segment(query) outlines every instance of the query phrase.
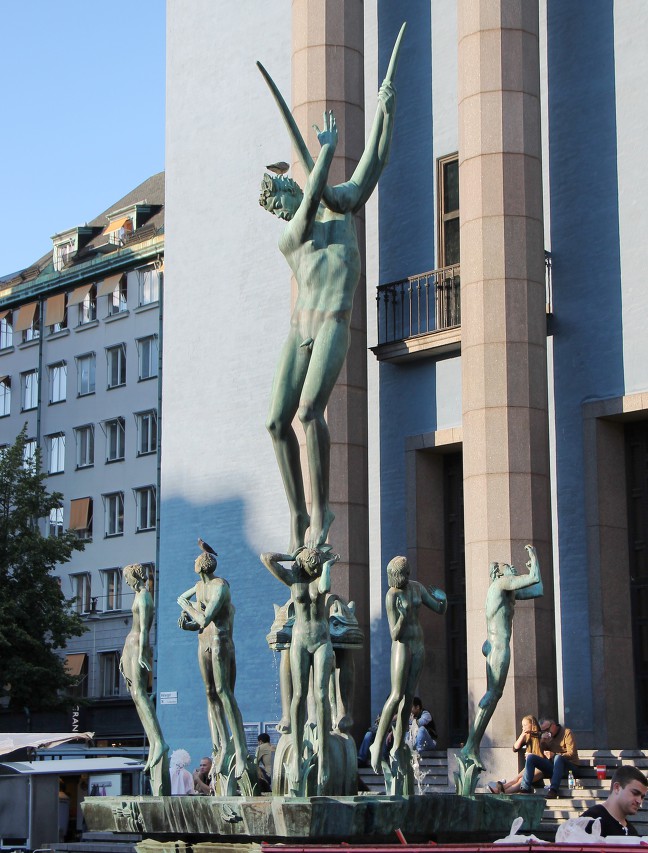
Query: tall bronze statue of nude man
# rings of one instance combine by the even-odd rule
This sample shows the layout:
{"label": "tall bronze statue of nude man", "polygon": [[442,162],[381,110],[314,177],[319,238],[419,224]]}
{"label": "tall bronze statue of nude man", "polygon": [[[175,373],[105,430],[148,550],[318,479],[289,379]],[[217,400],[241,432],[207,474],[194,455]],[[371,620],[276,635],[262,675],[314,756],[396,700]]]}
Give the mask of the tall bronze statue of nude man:
{"label": "tall bronze statue of nude man", "polygon": [[[260,69],[274,93],[309,176],[304,191],[289,177],[264,175],[259,202],[265,209],[288,223],[278,243],[297,281],[298,293],[291,320],[291,327],[275,373],[267,425],[271,435],[290,509],[291,521],[289,552],[294,553],[299,547],[320,548],[325,544],[334,517],[329,504],[330,434],[323,414],[349,348],[352,302],[360,278],[361,262],[354,217],[369,198],[387,161],[394,124],[395,92],[391,82],[403,33],[401,29],[387,74],[378,94],[378,107],[366,149],[350,180],[332,188],[326,182],[339,138],[334,113],[324,113],[322,131],[314,125],[321,148],[314,164],[280,94],[261,65]],[[298,440],[292,425],[296,414],[304,428],[311,485],[311,512],[307,511]]]}
{"label": "tall bronze statue of nude man", "polygon": [[489,569],[490,581],[485,604],[487,636],[482,648],[482,653],[486,659],[487,691],[481,699],[465,745],[459,755],[465,764],[471,762],[483,769],[480,753],[480,743],[487,726],[503,693],[511,658],[510,645],[515,604],[516,600],[527,600],[541,597],[544,591],[536,549],[531,545],[525,545],[529,558],[527,562],[528,574],[520,576],[514,567],[508,564],[491,563]]}

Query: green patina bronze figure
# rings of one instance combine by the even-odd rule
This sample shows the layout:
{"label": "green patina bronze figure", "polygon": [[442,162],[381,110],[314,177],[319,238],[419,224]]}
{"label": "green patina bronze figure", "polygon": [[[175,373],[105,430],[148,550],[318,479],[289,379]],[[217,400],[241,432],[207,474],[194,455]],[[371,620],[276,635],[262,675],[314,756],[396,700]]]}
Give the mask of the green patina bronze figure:
{"label": "green patina bronze figure", "polygon": [[[287,107],[263,66],[259,66],[278,103],[308,175],[304,191],[289,177],[264,174],[259,203],[267,210],[288,223],[278,243],[296,279],[298,290],[289,335],[282,351],[274,379],[267,425],[272,439],[290,509],[290,553],[303,545],[317,549],[325,544],[334,516],[329,505],[330,436],[323,414],[349,348],[352,304],[360,276],[361,262],[354,217],[369,198],[387,161],[394,123],[395,95],[392,81],[404,28],[404,24],[395,46],[387,76],[379,91],[377,112],[366,148],[350,180],[332,188],[326,182],[339,138],[334,113],[324,113],[322,131],[315,127],[321,150],[314,164]],[[307,509],[298,442],[292,423],[296,414],[304,427],[311,487],[310,517]]]}
{"label": "green patina bronze figure", "polygon": [[[384,769],[386,779],[393,779],[398,789],[405,784],[405,790],[392,789],[389,793],[413,793],[411,777],[411,758],[409,749],[405,742],[412,702],[425,659],[424,638],[418,615],[420,606],[424,605],[440,615],[447,611],[447,599],[444,591],[432,586],[427,588],[417,581],[411,581],[409,561],[404,557],[396,556],[387,565],[389,588],[386,595],[385,604],[392,641],[390,670],[391,674],[391,691],[382,710],[378,729],[370,751],[372,768],[377,773]],[[394,715],[396,719],[393,745],[390,751],[390,765],[381,761],[381,750]]]}
{"label": "green patina bronze figure", "polygon": [[[198,658],[200,671],[206,688],[208,717],[213,747],[212,779],[223,776],[226,780],[233,776],[239,781],[248,770],[249,759],[242,718],[234,693],[236,674],[235,649],[233,639],[234,608],[227,580],[216,576],[216,553],[199,539],[203,552],[195,561],[195,571],[201,578],[196,584],[178,597],[177,601],[183,611],[178,623],[182,630],[198,631]],[[221,794],[233,787],[227,781],[221,780]],[[233,742],[233,775],[230,770],[232,761],[231,742]]]}
{"label": "green patina bronze figure", "polygon": [[132,608],[133,620],[131,630],[127,636],[120,661],[120,669],[132,698],[149,743],[149,751],[145,769],[150,772],[152,793],[156,796],[170,795],[169,758],[169,748],[164,739],[152,700],[147,691],[149,675],[152,669],[152,649],[149,642],[149,635],[154,616],[154,606],[152,597],[146,586],[146,569],[140,564],[130,564],[123,569],[123,575],[126,582],[135,592]]}
{"label": "green patina bronze figure", "polygon": [[510,644],[515,601],[537,598],[543,596],[543,587],[536,550],[532,545],[525,545],[529,558],[527,565],[529,575],[519,575],[514,567],[508,564],[491,563],[489,569],[491,581],[487,593],[485,607],[487,638],[482,647],[482,653],[486,659],[487,691],[481,699],[465,745],[458,756],[459,772],[456,776],[457,792],[467,794],[474,793],[479,773],[484,768],[480,755],[480,744],[487,726],[503,693],[511,658]]}
{"label": "green patina bronze figure", "polygon": [[[303,764],[304,732],[307,716],[307,704],[311,672],[317,724],[317,794],[328,794],[329,772],[329,741],[332,725],[329,686],[334,664],[334,654],[330,636],[326,597],[331,587],[331,568],[339,559],[338,555],[328,556],[317,550],[302,547],[294,554],[265,553],[260,556],[261,561],[275,577],[290,588],[295,616],[290,644],[290,670],[292,686],[292,696],[290,704],[290,735],[292,746],[288,776],[292,794],[299,794],[304,788],[304,773],[309,771]],[[290,568],[283,567],[284,562],[293,563]]]}

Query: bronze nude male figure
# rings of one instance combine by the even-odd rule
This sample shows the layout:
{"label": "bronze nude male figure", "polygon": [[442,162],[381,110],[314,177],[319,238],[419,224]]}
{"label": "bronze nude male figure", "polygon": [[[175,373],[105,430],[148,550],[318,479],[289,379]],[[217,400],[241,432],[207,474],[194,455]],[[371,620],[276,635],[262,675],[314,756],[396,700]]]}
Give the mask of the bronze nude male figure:
{"label": "bronze nude male figure", "polygon": [[[325,544],[334,516],[329,505],[330,438],[324,412],[348,351],[352,305],[360,274],[360,258],[354,216],[369,198],[387,161],[394,123],[395,94],[392,82],[402,30],[386,77],[378,93],[378,108],[366,149],[350,180],[332,188],[326,182],[339,138],[333,112],[324,113],[322,131],[315,127],[321,150],[314,164],[281,96],[263,67],[258,63],[279,104],[309,176],[304,191],[289,177],[264,174],[259,203],[267,210],[288,223],[278,244],[296,279],[298,290],[289,333],[276,370],[267,421],[290,509],[291,522],[289,551],[293,553],[302,545],[317,549]],[[311,515],[307,512],[298,441],[292,423],[296,414],[304,428],[311,485]]]}
{"label": "bronze nude male figure", "polygon": [[125,680],[149,743],[149,751],[145,769],[150,771],[152,793],[156,796],[170,794],[169,767],[169,748],[164,739],[152,700],[148,693],[148,680],[152,667],[152,649],[148,639],[154,616],[154,608],[153,599],[146,585],[146,569],[140,564],[131,564],[123,568],[124,579],[134,592],[134,598],[132,608],[133,619],[131,629],[126,639],[119,665],[121,673]]}
{"label": "bronze nude male figure", "polygon": [[183,630],[198,631],[198,658],[200,671],[206,688],[208,717],[214,753],[214,759],[211,773],[212,777],[228,772],[229,743],[228,724],[232,736],[235,764],[234,775],[238,780],[247,769],[248,754],[242,718],[234,693],[236,674],[235,649],[233,639],[234,608],[228,582],[215,574],[217,564],[215,551],[203,549],[203,553],[195,560],[195,571],[201,578],[196,584],[178,597],[177,601],[183,611],[178,624]]}
{"label": "bronze nude male figure", "polygon": [[481,699],[466,742],[459,756],[465,766],[471,763],[483,770],[479,749],[482,737],[503,693],[511,658],[510,644],[515,601],[537,598],[543,596],[543,587],[535,546],[525,545],[529,558],[527,565],[528,575],[518,575],[517,570],[511,565],[492,562],[489,568],[491,582],[487,593],[485,606],[486,616],[487,638],[482,647],[482,653],[486,659],[487,691]]}
{"label": "bronze nude male figure", "polygon": [[[299,787],[310,675],[312,671],[319,745],[317,786],[318,794],[324,794],[329,780],[329,738],[332,725],[329,695],[329,685],[334,663],[334,654],[330,636],[328,614],[326,610],[326,596],[331,587],[330,569],[340,558],[336,554],[325,560],[322,552],[302,547],[294,555],[269,553],[260,555],[261,561],[275,577],[290,588],[295,615],[290,648],[290,668],[292,684],[292,696],[290,704],[290,731],[292,742],[292,753],[289,777],[293,792]],[[290,569],[282,566],[283,561],[292,563]]]}
{"label": "bronze nude male figure", "polygon": [[383,743],[394,715],[397,714],[393,745],[390,755],[391,760],[399,762],[408,726],[412,702],[425,659],[425,649],[423,631],[420,624],[418,614],[421,604],[442,615],[447,611],[447,596],[442,590],[432,586],[427,588],[419,582],[410,580],[410,567],[407,558],[398,555],[389,562],[387,569],[389,588],[386,594],[385,604],[392,641],[390,670],[391,678],[391,690],[381,713],[378,729],[373,743],[370,749],[371,765],[375,772],[380,772]]}

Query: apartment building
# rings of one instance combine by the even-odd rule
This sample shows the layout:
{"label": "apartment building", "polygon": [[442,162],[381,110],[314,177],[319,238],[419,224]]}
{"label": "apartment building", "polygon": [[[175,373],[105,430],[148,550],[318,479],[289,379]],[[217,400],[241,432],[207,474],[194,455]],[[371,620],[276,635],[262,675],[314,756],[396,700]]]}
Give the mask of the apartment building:
{"label": "apartment building", "polygon": [[[54,234],[51,251],[28,269],[0,279],[0,444],[10,443],[26,423],[28,436],[27,457],[39,447],[49,490],[62,492],[65,504],[45,521],[44,535],[56,536],[67,527],[75,530],[86,546],[57,570],[64,593],[73,600],[88,629],[83,636],[71,639],[66,650],[68,670],[79,677],[78,695],[88,702],[74,711],[76,725],[108,743],[141,744],[143,733],[118,668],[123,642],[130,627],[132,592],[122,581],[122,566],[136,561],[148,566],[150,586],[154,589],[157,569],[157,531],[159,472],[160,364],[160,329],[164,262],[164,172],[154,175],[89,223]],[[67,714],[43,714],[31,722],[32,730],[68,730],[73,709]],[[22,728],[23,722],[4,712],[0,726]]]}

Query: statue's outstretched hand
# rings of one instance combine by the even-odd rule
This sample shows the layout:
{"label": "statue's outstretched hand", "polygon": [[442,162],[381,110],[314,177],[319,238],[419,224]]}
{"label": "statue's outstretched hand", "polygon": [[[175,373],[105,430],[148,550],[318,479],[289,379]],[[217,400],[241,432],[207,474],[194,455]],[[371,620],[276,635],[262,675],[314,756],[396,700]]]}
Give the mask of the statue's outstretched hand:
{"label": "statue's outstretched hand", "polygon": [[149,664],[145,659],[144,657],[140,655],[138,659],[138,663],[141,668],[146,670],[150,672],[151,668]]}
{"label": "statue's outstretched hand", "polygon": [[395,89],[390,82],[385,81],[381,86],[378,93],[378,100],[379,104],[382,108],[385,115],[389,115],[394,114],[396,102],[396,94]]}
{"label": "statue's outstretched hand", "polygon": [[318,140],[322,147],[327,144],[331,145],[334,150],[336,148],[338,140],[338,132],[335,117],[332,111],[324,111],[323,115],[324,127],[321,131],[317,125],[312,125],[317,134]]}

